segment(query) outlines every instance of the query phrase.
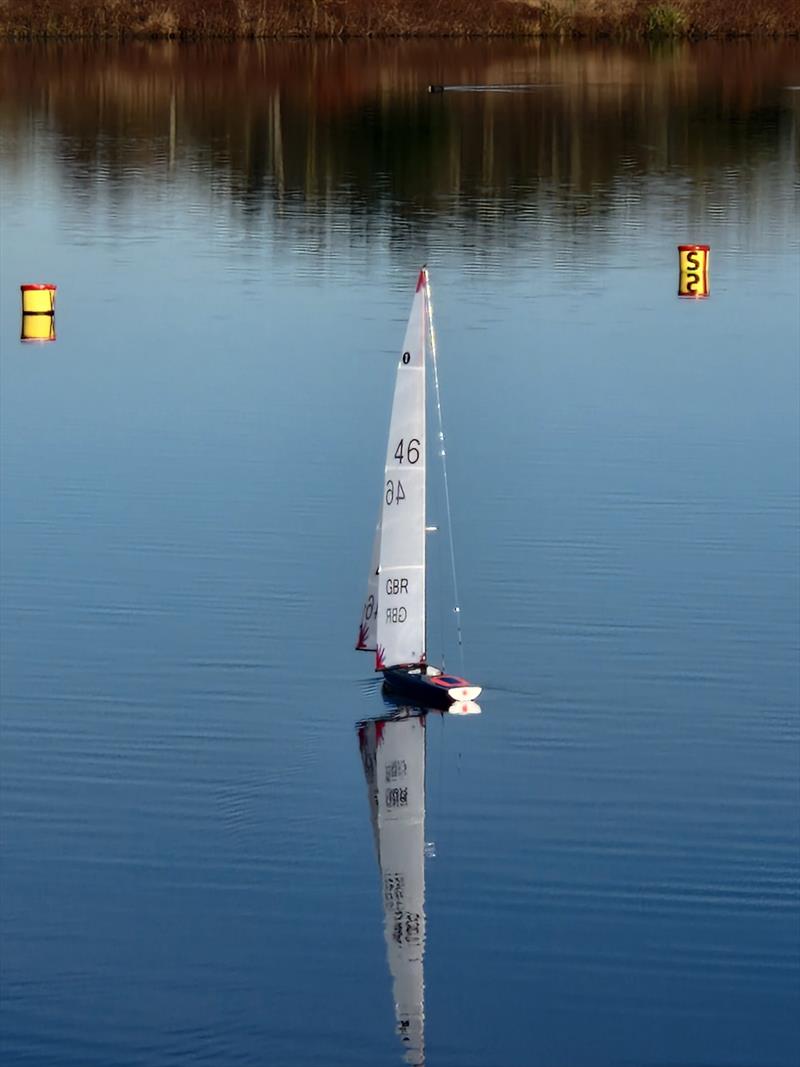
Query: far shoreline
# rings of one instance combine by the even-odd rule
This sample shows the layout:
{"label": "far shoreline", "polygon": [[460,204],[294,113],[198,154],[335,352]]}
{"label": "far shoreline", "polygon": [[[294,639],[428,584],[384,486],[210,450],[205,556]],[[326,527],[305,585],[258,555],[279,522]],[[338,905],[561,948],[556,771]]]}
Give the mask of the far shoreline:
{"label": "far shoreline", "polygon": [[729,0],[437,0],[387,0],[379,4],[371,0],[165,0],[133,0],[124,6],[116,0],[51,0],[45,5],[28,0],[0,0],[0,41],[115,39],[119,40],[304,39],[427,38],[518,38],[635,40],[733,38],[800,38],[800,5],[793,0],[747,0],[733,5]]}

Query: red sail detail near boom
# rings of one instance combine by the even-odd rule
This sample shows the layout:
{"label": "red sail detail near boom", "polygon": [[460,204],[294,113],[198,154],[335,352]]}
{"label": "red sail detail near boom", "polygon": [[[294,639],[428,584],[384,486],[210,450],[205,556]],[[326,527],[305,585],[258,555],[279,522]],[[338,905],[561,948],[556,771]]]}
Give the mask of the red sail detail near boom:
{"label": "red sail detail near boom", "polygon": [[358,640],[357,638],[356,650],[367,650],[366,639],[368,635],[368,628],[367,624],[363,623],[359,627]]}
{"label": "red sail detail near boom", "polygon": [[384,650],[383,646],[378,646],[376,650],[376,663],[375,670],[381,670],[385,669]]}

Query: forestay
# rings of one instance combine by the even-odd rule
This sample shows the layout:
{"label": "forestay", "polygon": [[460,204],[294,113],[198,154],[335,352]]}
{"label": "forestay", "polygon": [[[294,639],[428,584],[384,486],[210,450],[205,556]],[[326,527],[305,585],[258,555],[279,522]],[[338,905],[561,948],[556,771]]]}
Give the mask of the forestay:
{"label": "forestay", "polygon": [[425,407],[425,362],[427,329],[426,274],[424,268],[420,273],[397,371],[386,458],[381,512],[376,639],[376,669],[403,664],[425,662],[425,512],[426,498]]}

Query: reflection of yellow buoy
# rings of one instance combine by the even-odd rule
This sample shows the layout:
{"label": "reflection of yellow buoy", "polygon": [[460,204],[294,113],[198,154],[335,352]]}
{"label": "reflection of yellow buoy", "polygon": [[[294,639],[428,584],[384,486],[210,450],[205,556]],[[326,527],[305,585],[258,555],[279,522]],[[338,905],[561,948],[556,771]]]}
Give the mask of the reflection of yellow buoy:
{"label": "reflection of yellow buoy", "polygon": [[21,340],[27,342],[47,342],[56,340],[55,323],[54,315],[47,313],[29,313],[22,316]]}
{"label": "reflection of yellow buoy", "polygon": [[678,245],[679,257],[679,296],[699,299],[709,297],[708,265],[710,246],[704,244]]}
{"label": "reflection of yellow buoy", "polygon": [[53,315],[55,310],[55,304],[56,286],[51,284],[30,284],[21,286],[22,308],[23,313],[27,314],[32,313]]}

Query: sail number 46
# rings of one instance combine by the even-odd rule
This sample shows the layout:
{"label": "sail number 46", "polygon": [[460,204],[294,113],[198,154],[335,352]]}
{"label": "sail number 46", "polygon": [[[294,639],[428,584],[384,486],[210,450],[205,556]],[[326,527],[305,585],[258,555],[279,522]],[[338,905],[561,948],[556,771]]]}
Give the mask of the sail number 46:
{"label": "sail number 46", "polygon": [[396,483],[392,479],[386,481],[385,499],[386,505],[390,507],[393,503],[398,504],[407,497],[402,485],[402,482],[398,479]]}
{"label": "sail number 46", "polygon": [[394,457],[400,465],[405,461],[411,465],[416,464],[420,457],[420,440],[416,438],[410,439],[404,449],[405,440],[401,438],[397,447],[394,453]]}

